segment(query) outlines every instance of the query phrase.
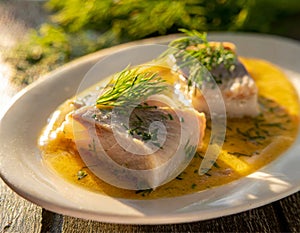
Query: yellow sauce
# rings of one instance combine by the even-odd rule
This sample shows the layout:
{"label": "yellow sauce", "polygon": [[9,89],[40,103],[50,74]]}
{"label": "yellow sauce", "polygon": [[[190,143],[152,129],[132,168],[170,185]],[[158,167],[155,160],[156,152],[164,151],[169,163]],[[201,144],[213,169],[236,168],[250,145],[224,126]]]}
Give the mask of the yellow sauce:
{"label": "yellow sauce", "polygon": [[[227,125],[226,139],[223,146],[222,151],[212,169],[202,176],[198,176],[198,169],[201,163],[210,135],[210,122],[208,122],[204,142],[204,147],[197,153],[188,167],[177,178],[155,190],[134,191],[130,190],[124,190],[110,185],[97,178],[85,165],[78,154],[71,141],[65,137],[64,133],[56,135],[53,139],[48,139],[47,144],[41,147],[43,154],[45,163],[63,178],[72,183],[99,193],[108,195],[113,197],[139,199],[148,199],[164,197],[171,197],[183,195],[200,191],[217,186],[222,185],[240,178],[249,174],[273,161],[281,154],[291,146],[295,139],[298,131],[299,117],[299,102],[298,97],[293,87],[281,70],[269,63],[262,60],[241,58],[242,61],[258,86],[259,92],[259,102],[261,110],[261,114],[254,118],[229,119]],[[53,120],[50,131],[56,129],[63,122],[65,115],[73,109],[71,101],[67,101],[57,109],[57,118]],[[78,171],[85,175],[78,179]]]}

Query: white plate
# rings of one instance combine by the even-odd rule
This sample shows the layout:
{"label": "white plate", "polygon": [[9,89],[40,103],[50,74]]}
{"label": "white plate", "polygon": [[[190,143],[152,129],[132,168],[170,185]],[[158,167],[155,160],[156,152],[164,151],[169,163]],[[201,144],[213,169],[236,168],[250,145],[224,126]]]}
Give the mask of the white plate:
{"label": "white plate", "polygon": [[[18,94],[13,100],[10,106],[3,114],[0,126],[0,173],[2,178],[12,189],[25,198],[49,210],[59,213],[77,217],[107,222],[134,224],[157,224],[187,222],[208,219],[240,212],[264,205],[299,191],[300,183],[300,155],[300,139],[299,134],[295,144],[288,151],[266,167],[244,178],[223,186],[190,195],[180,197],[145,201],[139,200],[116,199],[91,192],[68,183],[46,169],[43,164],[37,146],[37,139],[49,116],[59,104],[76,93],[78,87],[86,72],[102,57],[125,48],[130,48],[120,53],[135,59],[137,63],[148,61],[156,56],[157,51],[143,47],[136,47],[136,44],[164,43],[174,38],[172,37],[164,37],[119,46],[90,55],[71,63],[52,73],[48,77],[38,81]],[[240,55],[266,59],[280,66],[285,70],[300,94],[300,64],[299,59],[300,45],[293,41],[276,37],[248,34],[221,34],[216,33],[209,35],[212,40],[231,41],[236,44]],[[104,68],[102,75],[110,74],[124,62],[124,57],[118,55]]]}

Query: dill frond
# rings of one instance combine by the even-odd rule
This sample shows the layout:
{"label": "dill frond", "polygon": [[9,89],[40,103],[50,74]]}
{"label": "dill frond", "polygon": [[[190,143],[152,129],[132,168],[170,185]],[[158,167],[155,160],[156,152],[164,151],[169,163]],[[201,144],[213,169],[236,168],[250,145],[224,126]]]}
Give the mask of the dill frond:
{"label": "dill frond", "polygon": [[[176,39],[169,43],[169,49],[160,56],[163,57],[170,55],[174,56],[177,62],[178,68],[188,70],[188,80],[190,84],[194,83],[201,84],[203,80],[209,81],[208,72],[221,65],[223,65],[229,72],[234,70],[237,59],[235,52],[230,49],[225,48],[222,43],[214,44],[209,43],[207,39],[207,33],[202,33],[195,30],[191,30],[181,29],[180,31],[185,33],[188,36]],[[220,81],[217,77],[213,77],[217,83]]]}
{"label": "dill frond", "polygon": [[140,103],[145,101],[149,96],[160,93],[168,88],[166,84],[165,85],[165,80],[160,77],[157,73],[145,72],[141,72],[138,68],[132,69],[128,69],[128,67],[119,73],[117,73],[105,88],[103,92],[99,97],[96,102],[96,106],[99,108],[104,107],[114,107],[118,106],[131,107],[129,106],[136,107]]}
{"label": "dill frond", "polygon": [[180,38],[173,41],[168,45],[172,48],[174,48],[177,50],[171,49],[171,51],[175,52],[174,56],[183,60],[187,60],[187,57],[190,56],[196,59],[210,71],[214,68],[222,64],[229,70],[232,70],[237,58],[236,54],[232,50],[224,48],[222,42],[217,45],[212,45],[208,42],[207,37],[207,33],[201,33],[195,30],[191,30],[181,29],[180,31],[184,32],[188,36],[186,37]]}

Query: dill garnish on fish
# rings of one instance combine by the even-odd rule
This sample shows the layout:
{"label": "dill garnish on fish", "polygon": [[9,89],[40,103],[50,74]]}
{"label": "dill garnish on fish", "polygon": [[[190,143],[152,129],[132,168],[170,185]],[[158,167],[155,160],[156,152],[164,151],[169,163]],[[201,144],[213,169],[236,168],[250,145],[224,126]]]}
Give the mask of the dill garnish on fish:
{"label": "dill garnish on fish", "polygon": [[[223,43],[212,43],[208,42],[207,37],[207,33],[201,33],[195,30],[190,31],[190,30],[181,29],[180,31],[185,33],[188,36],[173,40],[169,45],[169,49],[161,55],[162,58],[171,55],[177,60],[177,64],[180,69],[188,68],[189,72],[188,82],[191,86],[192,82],[196,82],[200,83],[204,80],[208,81],[207,78],[207,72],[212,70],[217,67],[221,65],[225,67],[228,72],[235,70],[235,65],[237,61],[237,56],[233,50],[224,47]],[[217,83],[220,83],[221,81],[220,77],[213,77]],[[204,66],[207,70],[203,70]]]}
{"label": "dill garnish on fish", "polygon": [[121,106],[128,107],[137,107],[137,102],[140,106],[148,97],[160,93],[167,89],[167,85],[165,84],[165,80],[163,79],[156,73],[141,71],[137,68],[132,69],[126,68],[119,73],[117,73],[105,88],[103,92],[99,97],[96,102],[96,107],[100,108]]}
{"label": "dill garnish on fish", "polygon": [[183,29],[180,30],[188,36],[174,40],[169,44],[170,50],[166,51],[167,55],[170,51],[176,58],[180,58],[184,61],[188,59],[188,56],[191,56],[201,62],[209,71],[218,66],[222,64],[229,70],[234,69],[234,66],[237,59],[235,52],[230,49],[224,48],[223,43],[213,44],[209,43],[207,39],[207,33],[201,33],[195,30],[190,31]]}

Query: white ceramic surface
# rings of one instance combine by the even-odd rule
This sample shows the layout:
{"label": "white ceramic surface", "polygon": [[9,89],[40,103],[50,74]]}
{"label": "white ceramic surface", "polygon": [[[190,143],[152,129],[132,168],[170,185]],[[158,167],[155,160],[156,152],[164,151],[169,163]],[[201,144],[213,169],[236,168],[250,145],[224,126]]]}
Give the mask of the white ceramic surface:
{"label": "white ceramic surface", "polygon": [[[139,200],[116,199],[91,192],[66,182],[55,174],[46,169],[42,161],[37,145],[37,140],[42,128],[46,125],[48,117],[60,103],[75,94],[82,79],[87,71],[100,59],[104,56],[117,52],[121,49],[129,48],[121,53],[131,57],[134,51],[138,59],[136,63],[148,61],[156,56],[158,51],[148,51],[143,47],[135,47],[138,45],[156,43],[165,43],[174,37],[164,37],[127,44],[104,50],[77,60],[59,69],[25,89],[14,97],[9,107],[2,112],[0,126],[0,174],[3,180],[17,193],[27,199],[51,211],[72,216],[106,222],[138,224],[155,224],[187,222],[208,219],[240,212],[264,205],[287,196],[300,190],[300,135],[297,139],[296,143],[284,154],[272,163],[249,176],[226,185],[197,193],[180,197],[145,201]],[[225,34],[215,33],[210,35],[210,39],[235,42],[240,55],[266,59],[282,67],[300,93],[300,47],[299,43],[286,39],[268,36],[251,34]],[[123,56],[116,56],[120,59],[114,61],[115,66],[105,66],[102,75],[114,72]]]}

